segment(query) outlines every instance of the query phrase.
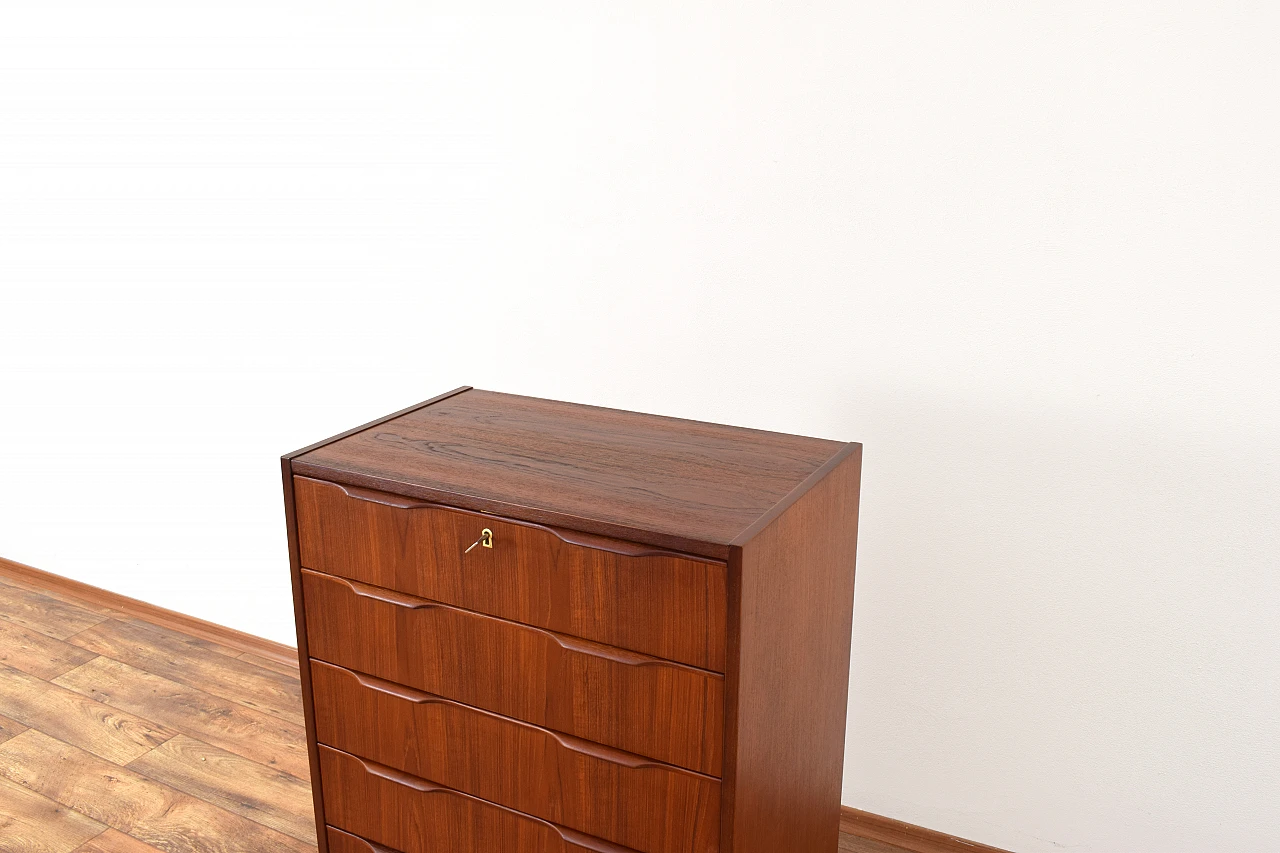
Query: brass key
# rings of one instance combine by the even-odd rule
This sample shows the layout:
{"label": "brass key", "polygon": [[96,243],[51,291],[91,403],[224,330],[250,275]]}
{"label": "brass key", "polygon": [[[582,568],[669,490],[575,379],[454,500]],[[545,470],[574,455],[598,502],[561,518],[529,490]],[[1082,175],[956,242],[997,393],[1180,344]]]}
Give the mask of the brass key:
{"label": "brass key", "polygon": [[468,553],[478,545],[488,548],[493,548],[493,534],[490,529],[486,528],[482,530],[481,536],[463,552]]}

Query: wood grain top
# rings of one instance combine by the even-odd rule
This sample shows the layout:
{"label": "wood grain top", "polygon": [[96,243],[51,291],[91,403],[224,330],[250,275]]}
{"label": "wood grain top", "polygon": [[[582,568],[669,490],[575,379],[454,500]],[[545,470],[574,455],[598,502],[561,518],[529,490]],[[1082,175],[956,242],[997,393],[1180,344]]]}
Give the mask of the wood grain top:
{"label": "wood grain top", "polygon": [[725,559],[734,540],[761,526],[858,445],[464,388],[289,455],[295,473],[490,513]]}

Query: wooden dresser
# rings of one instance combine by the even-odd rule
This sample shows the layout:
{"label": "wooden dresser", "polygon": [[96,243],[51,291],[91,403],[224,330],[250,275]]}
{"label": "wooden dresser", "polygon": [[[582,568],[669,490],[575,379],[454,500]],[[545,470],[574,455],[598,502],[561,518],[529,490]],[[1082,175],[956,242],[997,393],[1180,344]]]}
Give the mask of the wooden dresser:
{"label": "wooden dresser", "polygon": [[321,853],[834,853],[837,845],[848,683],[861,446],[461,388],[284,457],[282,465],[308,739]]}

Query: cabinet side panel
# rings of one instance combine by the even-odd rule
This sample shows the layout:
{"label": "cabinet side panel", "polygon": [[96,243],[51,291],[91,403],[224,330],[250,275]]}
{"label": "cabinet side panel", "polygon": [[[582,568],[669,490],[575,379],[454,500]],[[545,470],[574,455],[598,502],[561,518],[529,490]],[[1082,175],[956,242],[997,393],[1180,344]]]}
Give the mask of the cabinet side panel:
{"label": "cabinet side panel", "polygon": [[730,621],[736,621],[736,643],[731,642],[728,686],[731,692],[727,737],[724,853],[833,853],[837,850],[847,708],[861,460],[861,446],[857,446],[833,469],[731,556]]}
{"label": "cabinet side panel", "polygon": [[319,754],[317,746],[314,709],[302,582],[300,554],[291,460],[286,456],[281,461],[285,510],[299,659],[306,734],[308,747],[312,789],[318,841],[318,853],[328,853],[328,846],[321,785]]}

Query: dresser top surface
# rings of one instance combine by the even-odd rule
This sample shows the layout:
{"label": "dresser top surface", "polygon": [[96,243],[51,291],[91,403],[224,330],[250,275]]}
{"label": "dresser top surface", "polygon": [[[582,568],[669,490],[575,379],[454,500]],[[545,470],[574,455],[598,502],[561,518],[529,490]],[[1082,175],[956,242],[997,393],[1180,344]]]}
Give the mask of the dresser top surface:
{"label": "dresser top surface", "polygon": [[464,388],[290,455],[293,472],[485,512],[723,558],[730,544],[764,521],[858,445]]}

